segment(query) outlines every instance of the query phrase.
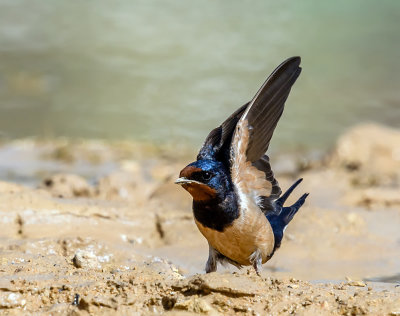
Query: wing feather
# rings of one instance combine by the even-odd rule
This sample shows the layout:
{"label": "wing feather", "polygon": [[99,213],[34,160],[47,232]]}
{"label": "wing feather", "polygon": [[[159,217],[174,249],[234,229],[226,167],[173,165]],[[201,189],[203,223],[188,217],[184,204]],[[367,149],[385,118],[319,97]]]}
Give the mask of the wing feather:
{"label": "wing feather", "polygon": [[268,156],[264,155],[267,150],[275,128],[283,112],[284,106],[292,86],[300,74],[300,57],[292,57],[285,61],[275,69],[258,91],[252,100],[238,109],[221,124],[210,132],[198,154],[197,159],[208,159],[213,158],[228,164],[231,171],[232,180],[241,195],[250,194],[252,199],[265,211],[273,210],[271,201],[279,197],[281,193],[279,185],[273,174]]}
{"label": "wing feather", "polygon": [[267,150],[275,128],[283,112],[285,102],[290,92],[292,86],[300,74],[301,70],[299,57],[292,57],[283,62],[268,78],[251,101],[237,123],[232,139],[230,152],[231,162],[231,176],[242,204],[256,203],[264,212],[273,211],[272,201],[280,196],[281,190],[277,181],[274,177],[269,161],[268,156],[264,155]]}
{"label": "wing feather", "polygon": [[249,102],[242,106],[238,109],[231,115],[219,126],[212,130],[207,137],[197,157],[198,160],[218,156],[221,158],[227,158],[224,156],[229,155],[229,148],[231,141],[233,133],[237,123],[247,108]]}
{"label": "wing feather", "polygon": [[246,119],[251,130],[251,134],[247,152],[248,159],[253,162],[261,158],[263,154],[267,151],[271,139],[276,126],[283,112],[285,102],[290,92],[292,86],[295,82],[300,74],[301,70],[299,66],[301,61],[299,57],[292,57],[282,63],[267,79],[248,106],[241,119]]}

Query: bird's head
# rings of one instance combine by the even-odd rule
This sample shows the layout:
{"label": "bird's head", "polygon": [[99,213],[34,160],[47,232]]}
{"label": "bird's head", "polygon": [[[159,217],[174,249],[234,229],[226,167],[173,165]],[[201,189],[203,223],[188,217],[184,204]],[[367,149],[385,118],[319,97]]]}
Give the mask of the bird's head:
{"label": "bird's head", "polygon": [[229,177],[225,167],[222,163],[214,160],[206,159],[202,159],[190,164],[181,170],[179,178],[174,182],[180,185],[192,195],[194,201],[200,202],[204,202],[218,198],[224,198],[226,192],[230,187]]}

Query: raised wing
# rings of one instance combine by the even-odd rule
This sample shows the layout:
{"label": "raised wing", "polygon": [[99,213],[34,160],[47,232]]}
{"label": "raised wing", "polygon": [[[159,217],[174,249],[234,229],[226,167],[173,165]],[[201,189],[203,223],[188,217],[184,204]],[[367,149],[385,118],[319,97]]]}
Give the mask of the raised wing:
{"label": "raised wing", "polygon": [[209,158],[214,158],[221,161],[225,158],[229,162],[229,149],[231,142],[233,133],[237,123],[247,108],[249,102],[237,109],[231,116],[230,116],[219,126],[212,130],[207,137],[197,157],[198,160],[203,159]]}
{"label": "raised wing", "polygon": [[301,70],[299,66],[301,61],[300,57],[293,57],[288,59],[278,66],[265,82],[251,101],[242,117],[242,122],[246,121],[250,129],[250,137],[247,149],[247,159],[252,162],[261,158],[267,150],[272,136],[278,121],[283,112],[285,102],[290,92],[292,86],[295,82],[300,74]]}
{"label": "raised wing", "polygon": [[268,78],[251,101],[237,123],[232,140],[230,153],[231,157],[231,171],[232,179],[242,200],[246,199],[250,199],[266,211],[273,210],[271,201],[279,196],[281,191],[277,182],[273,176],[268,157],[264,155],[269,146],[270,141],[278,121],[283,111],[285,102],[290,92],[292,86],[300,74],[301,70],[300,65],[300,57],[292,57],[283,62]]}

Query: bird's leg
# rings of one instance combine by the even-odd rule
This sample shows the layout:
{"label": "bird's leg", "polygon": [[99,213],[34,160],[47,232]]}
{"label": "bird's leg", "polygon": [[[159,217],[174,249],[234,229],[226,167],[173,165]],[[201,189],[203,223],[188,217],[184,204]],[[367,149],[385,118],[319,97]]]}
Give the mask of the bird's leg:
{"label": "bird's leg", "polygon": [[261,253],[258,249],[252,253],[250,257],[250,261],[252,264],[257,274],[257,275],[261,276],[260,275],[262,268],[262,258]]}
{"label": "bird's leg", "polygon": [[217,261],[218,253],[210,244],[209,246],[209,256],[206,265],[205,269],[206,273],[215,272],[217,269]]}

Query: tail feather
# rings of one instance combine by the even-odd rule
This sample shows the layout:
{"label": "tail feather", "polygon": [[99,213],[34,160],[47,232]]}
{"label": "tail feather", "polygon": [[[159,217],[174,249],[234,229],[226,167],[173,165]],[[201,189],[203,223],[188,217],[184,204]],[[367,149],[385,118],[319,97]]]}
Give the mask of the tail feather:
{"label": "tail feather", "polygon": [[294,216],[300,208],[304,203],[306,198],[308,197],[309,193],[304,193],[292,206],[288,207],[283,207],[282,211],[280,215],[281,218],[285,225],[286,225],[292,220]]}
{"label": "tail feather", "polygon": [[267,218],[269,221],[274,233],[275,241],[274,251],[280,247],[284,232],[287,226],[297,212],[304,203],[309,194],[309,193],[303,194],[294,204],[289,207],[283,207],[284,203],[293,191],[303,179],[299,179],[275,202],[275,212],[267,214]]}
{"label": "tail feather", "polygon": [[283,205],[287,199],[293,191],[303,180],[303,178],[300,178],[278,199],[275,202],[275,207],[280,211],[279,207],[280,208],[282,208]]}

